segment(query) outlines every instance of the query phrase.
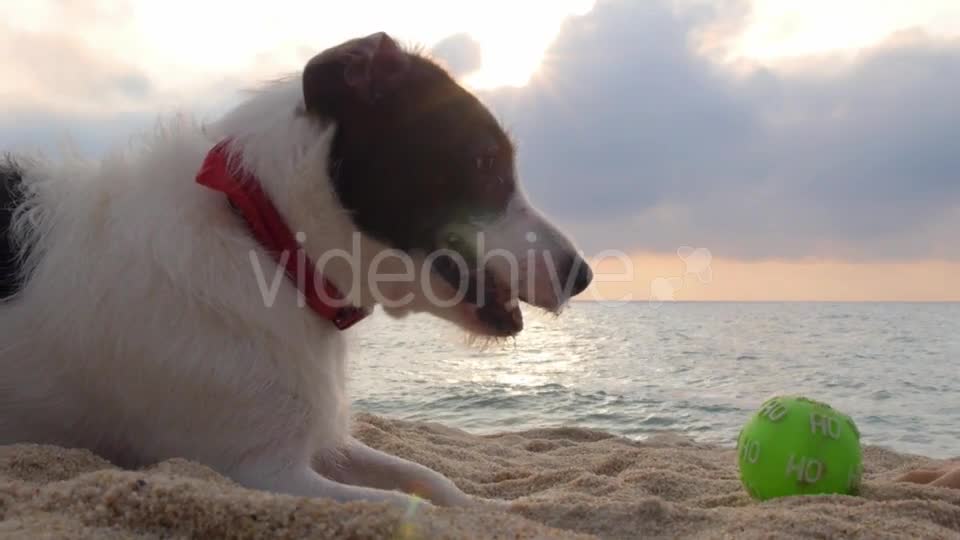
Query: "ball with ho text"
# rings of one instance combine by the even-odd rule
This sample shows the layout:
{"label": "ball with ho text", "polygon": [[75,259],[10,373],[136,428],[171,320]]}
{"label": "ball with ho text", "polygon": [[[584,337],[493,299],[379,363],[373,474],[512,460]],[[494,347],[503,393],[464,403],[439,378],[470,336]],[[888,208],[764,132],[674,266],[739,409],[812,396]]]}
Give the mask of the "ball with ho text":
{"label": "ball with ho text", "polygon": [[824,403],[798,396],[778,396],[766,401],[740,432],[737,443],[737,451],[741,481],[752,497],[761,500],[796,495],[837,494],[853,495],[858,492],[862,475],[862,456],[859,431],[851,418]]}

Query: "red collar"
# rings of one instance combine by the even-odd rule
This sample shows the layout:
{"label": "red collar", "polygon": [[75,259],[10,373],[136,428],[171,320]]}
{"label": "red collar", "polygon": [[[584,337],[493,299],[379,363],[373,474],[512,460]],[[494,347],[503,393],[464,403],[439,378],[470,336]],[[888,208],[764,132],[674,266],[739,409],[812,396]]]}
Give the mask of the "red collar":
{"label": "red collar", "polygon": [[[330,280],[323,278],[323,297],[318,290],[314,278],[317,274],[315,263],[308,257],[304,257],[305,264],[298,269],[296,253],[302,249],[284,220],[261,187],[257,178],[250,173],[237,167],[231,168],[229,162],[231,156],[227,149],[229,141],[223,141],[215,146],[207,155],[195,179],[199,184],[224,193],[230,202],[245,219],[253,235],[278,263],[285,266],[287,276],[304,295],[308,306],[321,317],[330,321],[340,330],[348,328],[368,315],[366,311],[359,307],[331,305],[326,299],[341,300],[345,297]],[[301,280],[300,270],[306,274]]]}

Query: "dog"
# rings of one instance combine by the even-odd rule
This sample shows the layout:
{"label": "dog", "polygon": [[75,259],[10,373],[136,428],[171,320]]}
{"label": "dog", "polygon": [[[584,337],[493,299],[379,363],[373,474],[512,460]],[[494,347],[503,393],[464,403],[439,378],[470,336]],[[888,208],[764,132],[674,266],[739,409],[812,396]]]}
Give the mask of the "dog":
{"label": "dog", "polygon": [[414,495],[438,505],[461,506],[478,503],[444,476],[428,468],[369,448],[350,436],[345,333],[379,305],[392,318],[425,311],[475,334],[497,339],[516,335],[524,327],[519,302],[556,312],[591,283],[592,272],[571,241],[530,204],[516,180],[513,143],[488,109],[439,65],[381,32],[342,43],[315,55],[298,74],[268,83],[218,120],[206,126],[180,116],[164,122],[129,147],[95,162],[67,158],[59,162],[11,155],[0,166],[0,371],[0,442],[53,444],[88,449],[123,467],[136,468],[176,456],[197,461],[249,488],[301,496],[411,504]]}

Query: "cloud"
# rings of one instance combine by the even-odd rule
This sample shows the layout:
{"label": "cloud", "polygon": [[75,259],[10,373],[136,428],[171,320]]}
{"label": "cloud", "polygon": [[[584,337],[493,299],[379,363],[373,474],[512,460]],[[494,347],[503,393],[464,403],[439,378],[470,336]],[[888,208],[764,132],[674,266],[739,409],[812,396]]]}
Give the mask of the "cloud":
{"label": "cloud", "polygon": [[44,33],[17,30],[0,23],[0,71],[4,78],[4,91],[0,96],[0,102],[7,108],[41,108],[48,111],[69,112],[100,110],[107,111],[120,107],[128,107],[140,101],[150,98],[153,92],[153,85],[141,69],[118,61],[80,39],[68,34]]}
{"label": "cloud", "polygon": [[432,56],[440,60],[455,77],[460,78],[475,71],[482,66],[482,53],[479,43],[465,33],[450,36],[437,43],[430,51]]}
{"label": "cloud", "polygon": [[704,8],[677,11],[665,2],[605,1],[586,16],[569,20],[547,56],[549,60],[527,88],[492,91],[483,96],[507,123],[520,144],[521,173],[533,199],[570,228],[588,251],[612,248],[669,251],[686,244],[702,245],[723,256],[752,257],[832,256],[874,259],[919,257],[934,254],[960,258],[960,244],[953,239],[960,226],[960,100],[960,41],[936,40],[918,34],[898,36],[847,61],[830,57],[813,58],[779,70],[717,64],[697,52],[695,38],[713,19],[732,26],[742,5],[735,2],[705,18]]}
{"label": "cloud", "polygon": [[85,115],[78,114],[64,115],[35,110],[0,111],[0,152],[17,152],[32,153],[38,150],[55,155],[64,150],[74,150],[88,156],[102,155],[106,150],[124,145],[125,139],[148,129],[155,118],[151,115],[144,113],[124,113]]}
{"label": "cloud", "polygon": [[[824,56],[801,59],[775,67],[724,64],[704,53],[744,27],[750,15],[743,0],[601,0],[589,14],[568,19],[548,53],[543,67],[527,86],[482,93],[519,142],[521,174],[532,199],[572,234],[589,254],[606,249],[675,253],[680,246],[701,246],[720,258],[827,258],[852,260],[960,258],[960,99],[960,41],[905,32],[852,58]],[[0,97],[0,147],[43,145],[70,133],[85,151],[98,152],[153,124],[156,114],[185,109],[207,119],[239,99],[238,90],[251,83],[232,71],[216,80],[211,76],[172,91],[152,67],[126,61],[71,32],[40,34],[0,26],[0,71],[5,77]],[[479,48],[465,35],[453,35],[433,50],[460,75],[479,65]],[[295,50],[257,63],[287,65],[290,55],[308,57],[313,51]]]}
{"label": "cloud", "polygon": [[66,0],[55,4],[56,14],[84,26],[64,31],[32,31],[15,28],[0,22],[0,70],[4,83],[0,93],[0,152],[73,149],[87,155],[98,155],[113,147],[123,146],[130,137],[151,129],[160,117],[178,113],[189,113],[202,120],[209,120],[222,113],[241,98],[241,92],[254,85],[239,75],[209,76],[181,87],[159,85],[146,66],[134,65],[84,37],[89,33],[95,35],[98,24],[126,24],[128,14],[117,6]]}

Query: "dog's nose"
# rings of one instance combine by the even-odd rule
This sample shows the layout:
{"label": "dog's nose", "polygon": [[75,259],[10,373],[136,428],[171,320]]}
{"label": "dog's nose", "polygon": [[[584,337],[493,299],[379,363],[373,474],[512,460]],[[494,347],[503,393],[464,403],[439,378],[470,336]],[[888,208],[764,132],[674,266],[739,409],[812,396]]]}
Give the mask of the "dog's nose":
{"label": "dog's nose", "polygon": [[572,259],[567,274],[567,283],[572,283],[572,290],[569,292],[571,297],[578,295],[586,289],[591,283],[593,278],[593,274],[591,269],[586,261],[580,257],[575,255]]}

